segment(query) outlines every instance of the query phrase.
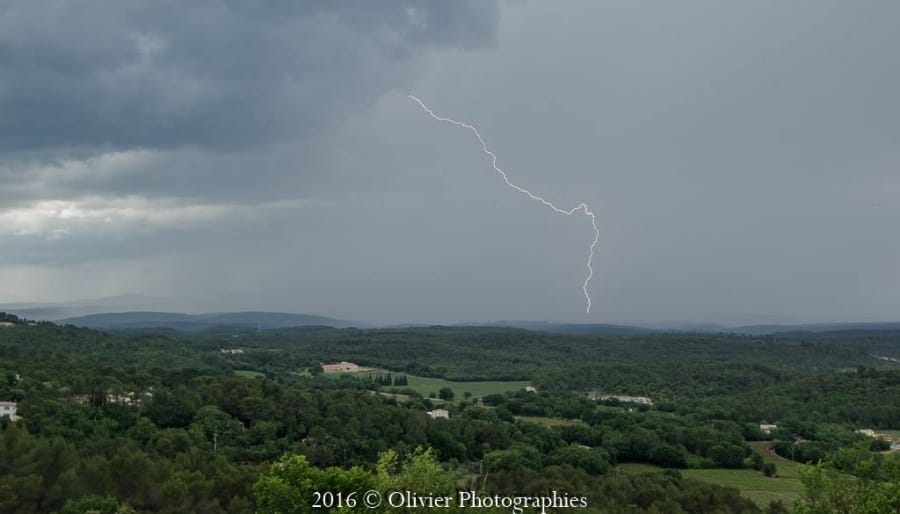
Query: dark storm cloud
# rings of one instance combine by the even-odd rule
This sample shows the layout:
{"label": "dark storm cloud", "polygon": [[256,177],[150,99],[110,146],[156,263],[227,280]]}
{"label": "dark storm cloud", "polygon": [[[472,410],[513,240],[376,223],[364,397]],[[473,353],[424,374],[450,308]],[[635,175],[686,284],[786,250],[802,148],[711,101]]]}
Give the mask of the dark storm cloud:
{"label": "dark storm cloud", "polygon": [[381,2],[249,1],[55,1],[41,2],[5,2],[0,11],[0,148],[6,151],[88,147],[100,149],[165,148],[193,145],[232,148],[311,134],[372,103],[388,90],[408,84],[412,74],[410,62],[420,50],[431,47],[476,47],[493,42],[499,12],[495,2],[468,1],[440,2],[385,1]]}
{"label": "dark storm cloud", "polygon": [[0,235],[5,240],[0,266],[18,263],[39,266],[143,255],[168,248],[201,247],[216,238],[228,240],[240,230],[251,232],[279,217],[292,217],[299,210],[328,203],[307,198],[322,192],[314,186],[329,179],[334,158],[344,153],[332,131],[350,116],[364,112],[389,90],[406,90],[420,71],[424,55],[436,48],[474,49],[494,43],[500,10],[496,2],[332,1],[290,1],[256,2],[236,0],[190,2],[125,0],[120,2],[55,0],[46,2],[0,2]]}

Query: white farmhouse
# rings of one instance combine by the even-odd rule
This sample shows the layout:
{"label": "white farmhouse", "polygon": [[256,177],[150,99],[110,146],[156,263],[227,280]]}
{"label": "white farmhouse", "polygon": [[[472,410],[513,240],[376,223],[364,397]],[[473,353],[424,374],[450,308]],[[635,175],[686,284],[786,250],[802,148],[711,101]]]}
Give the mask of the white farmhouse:
{"label": "white farmhouse", "polygon": [[631,403],[651,406],[655,404],[651,398],[643,396],[621,395],[606,394],[593,392],[588,394],[588,398],[591,400],[600,401],[610,401],[614,400],[623,403]]}
{"label": "white farmhouse", "polygon": [[445,419],[449,419],[449,414],[448,410],[444,409],[435,409],[426,413],[433,419],[438,419],[440,418]]}
{"label": "white farmhouse", "polygon": [[4,417],[8,417],[12,421],[16,421],[20,419],[17,415],[17,402],[0,401],[0,418]]}
{"label": "white farmhouse", "polygon": [[322,371],[327,374],[334,373],[358,373],[360,369],[359,365],[351,362],[342,361],[337,363],[322,363]]}
{"label": "white farmhouse", "polygon": [[760,431],[765,434],[771,434],[778,429],[778,426],[774,424],[760,424],[759,427]]}

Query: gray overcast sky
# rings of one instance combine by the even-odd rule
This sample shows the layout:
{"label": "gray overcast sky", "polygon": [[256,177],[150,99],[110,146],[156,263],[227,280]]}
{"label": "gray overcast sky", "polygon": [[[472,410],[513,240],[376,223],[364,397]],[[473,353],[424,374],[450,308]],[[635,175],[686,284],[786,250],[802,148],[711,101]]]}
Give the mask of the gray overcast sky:
{"label": "gray overcast sky", "polygon": [[[591,322],[895,320],[900,309],[900,69],[897,65],[899,3],[894,1],[591,1],[323,2],[222,0],[209,2],[12,0],[0,3],[0,302],[68,300],[134,293],[174,299],[171,305],[194,310],[260,309],[315,313],[373,322],[440,322],[533,319]],[[440,114],[476,124],[512,181],[568,209],[584,201],[596,212],[601,232],[591,286],[593,312],[585,316],[581,287],[592,230],[585,216],[560,216],[503,185],[470,132],[432,120],[405,96],[415,93]]]}

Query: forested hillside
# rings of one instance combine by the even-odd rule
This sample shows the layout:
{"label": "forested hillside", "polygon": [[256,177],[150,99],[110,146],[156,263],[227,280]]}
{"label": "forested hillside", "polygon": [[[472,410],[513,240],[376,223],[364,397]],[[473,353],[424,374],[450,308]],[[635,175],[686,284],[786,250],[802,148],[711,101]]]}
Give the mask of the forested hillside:
{"label": "forested hillside", "polygon": [[[117,512],[292,512],[308,512],[310,483],[348,493],[365,488],[423,487],[410,477],[424,475],[438,490],[474,490],[487,495],[540,495],[552,489],[586,497],[589,512],[783,512],[809,505],[799,479],[779,478],[779,468],[755,441],[765,441],[781,459],[824,463],[816,472],[829,479],[805,481],[809,496],[846,485],[848,469],[872,459],[881,471],[866,480],[888,484],[896,460],[881,441],[853,432],[860,428],[900,430],[900,365],[871,355],[900,354],[900,339],[887,334],[795,340],[724,335],[650,334],[607,336],[554,335],[520,330],[440,327],[402,330],[368,330],[317,328],[264,331],[152,332],[102,332],[2,317],[15,325],[0,330],[0,400],[16,402],[18,421],[3,419],[0,434],[0,512],[112,513]],[[694,470],[712,470],[797,486],[790,494],[775,499],[691,477]],[[349,361],[370,368],[358,373],[322,374],[321,362]],[[486,392],[475,386],[483,379],[520,381],[506,391]],[[442,377],[440,392],[412,387]],[[647,397],[650,403],[633,403],[629,395]],[[445,408],[448,419],[427,414]],[[778,425],[766,434],[760,424]],[[648,472],[625,472],[638,465]]]}

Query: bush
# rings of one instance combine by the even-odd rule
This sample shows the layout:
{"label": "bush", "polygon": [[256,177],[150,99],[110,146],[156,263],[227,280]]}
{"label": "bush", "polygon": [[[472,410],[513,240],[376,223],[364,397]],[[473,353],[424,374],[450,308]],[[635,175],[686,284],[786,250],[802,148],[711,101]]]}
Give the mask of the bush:
{"label": "bush", "polygon": [[486,405],[493,406],[498,406],[504,404],[507,400],[506,396],[502,394],[488,394],[482,398],[482,402]]}

